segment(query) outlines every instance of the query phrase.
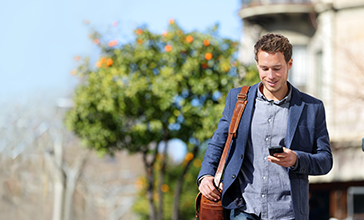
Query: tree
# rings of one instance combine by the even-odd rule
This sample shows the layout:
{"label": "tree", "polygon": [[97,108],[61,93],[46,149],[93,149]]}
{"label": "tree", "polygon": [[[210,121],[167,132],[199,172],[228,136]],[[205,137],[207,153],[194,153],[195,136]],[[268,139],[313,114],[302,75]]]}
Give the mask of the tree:
{"label": "tree", "polygon": [[[126,149],[131,153],[141,152],[146,173],[147,186],[146,191],[149,204],[149,219],[163,219],[164,182],[167,163],[167,151],[169,139],[178,138],[187,144],[190,158],[184,165],[183,170],[175,188],[175,208],[173,219],[178,219],[178,203],[182,187],[183,178],[198,152],[200,144],[211,137],[223,110],[225,97],[230,89],[237,85],[239,79],[236,62],[237,42],[218,36],[217,25],[206,33],[196,32],[185,32],[171,19],[168,31],[162,34],[153,34],[145,26],[135,30],[135,37],[131,42],[119,45],[116,39],[103,44],[100,33],[93,32],[93,40],[101,47],[102,54],[96,64],[96,68],[90,68],[87,63],[79,66],[77,73],[82,80],[75,91],[74,98],[74,108],[67,113],[66,121],[70,129],[83,139],[85,144],[102,154],[111,154],[122,149]],[[160,149],[160,142],[167,143],[164,149]],[[159,194],[156,201],[155,193]],[[155,174],[158,166],[158,175]],[[161,163],[156,163],[158,158]]]}

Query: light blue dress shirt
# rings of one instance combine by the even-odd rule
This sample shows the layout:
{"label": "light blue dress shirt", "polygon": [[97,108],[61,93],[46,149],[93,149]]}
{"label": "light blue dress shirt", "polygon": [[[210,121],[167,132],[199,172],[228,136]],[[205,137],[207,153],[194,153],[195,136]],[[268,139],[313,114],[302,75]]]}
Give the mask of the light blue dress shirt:
{"label": "light blue dress shirt", "polygon": [[266,99],[259,89],[255,101],[255,106],[251,124],[251,128],[247,147],[239,181],[240,183],[242,195],[245,201],[246,205],[241,208],[242,211],[260,216],[261,219],[278,220],[287,220],[294,219],[293,205],[290,191],[291,189],[289,175],[289,169],[270,162],[267,159],[269,152],[268,148],[271,146],[286,146],[286,139],[288,116],[292,90],[289,84],[289,93],[285,98],[279,101],[275,101]]}

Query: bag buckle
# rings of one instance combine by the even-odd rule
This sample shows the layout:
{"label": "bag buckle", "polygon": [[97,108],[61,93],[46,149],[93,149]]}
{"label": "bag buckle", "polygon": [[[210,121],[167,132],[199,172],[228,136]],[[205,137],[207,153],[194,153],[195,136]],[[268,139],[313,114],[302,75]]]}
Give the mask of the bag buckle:
{"label": "bag buckle", "polygon": [[237,99],[240,100],[244,101],[248,99],[247,98],[246,94],[239,93],[237,96]]}

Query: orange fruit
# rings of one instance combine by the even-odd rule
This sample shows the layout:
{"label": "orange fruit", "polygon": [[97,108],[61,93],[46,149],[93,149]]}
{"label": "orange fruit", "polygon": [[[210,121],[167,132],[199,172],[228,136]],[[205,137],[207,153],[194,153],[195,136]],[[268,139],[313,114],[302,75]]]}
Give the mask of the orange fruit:
{"label": "orange fruit", "polygon": [[166,31],[165,30],[162,34],[163,37],[167,37],[168,36],[168,32]]}
{"label": "orange fruit", "polygon": [[209,46],[210,45],[210,41],[207,39],[206,38],[203,42],[204,46]]}
{"label": "orange fruit", "polygon": [[99,39],[96,38],[92,41],[97,45],[99,44]]}
{"label": "orange fruit", "polygon": [[171,25],[175,23],[175,20],[172,18],[169,19],[169,24]]}
{"label": "orange fruit", "polygon": [[138,35],[141,35],[143,32],[144,31],[140,28],[139,27],[136,31],[137,36]]}
{"label": "orange fruit", "polygon": [[165,193],[169,191],[170,189],[170,187],[166,184],[162,184],[161,189],[162,192]]}
{"label": "orange fruit", "polygon": [[97,61],[96,63],[96,67],[101,68],[102,64],[102,62],[101,61]]}
{"label": "orange fruit", "polygon": [[118,43],[118,41],[116,40],[111,40],[108,44],[109,47],[113,47],[117,45]]}
{"label": "orange fruit", "polygon": [[166,52],[170,52],[172,50],[172,46],[170,45],[166,45],[164,48]]}
{"label": "orange fruit", "polygon": [[186,154],[185,159],[187,161],[188,161],[192,160],[194,156],[193,155],[193,154],[189,152],[189,153]]}
{"label": "orange fruit", "polygon": [[208,67],[207,63],[202,63],[201,66],[204,70],[205,69]]}
{"label": "orange fruit", "polygon": [[74,57],[75,62],[76,61],[78,61],[82,58],[81,57],[77,55],[77,56]]}
{"label": "orange fruit", "polygon": [[143,42],[143,40],[141,39],[137,39],[137,42],[140,46]]}
{"label": "orange fruit", "polygon": [[189,43],[191,43],[193,41],[193,37],[190,35],[186,37],[186,41]]}
{"label": "orange fruit", "polygon": [[213,56],[212,53],[209,52],[205,54],[205,59],[208,60],[212,59]]}
{"label": "orange fruit", "polygon": [[110,58],[108,58],[106,62],[107,67],[108,66],[111,66],[113,64],[113,60]]}

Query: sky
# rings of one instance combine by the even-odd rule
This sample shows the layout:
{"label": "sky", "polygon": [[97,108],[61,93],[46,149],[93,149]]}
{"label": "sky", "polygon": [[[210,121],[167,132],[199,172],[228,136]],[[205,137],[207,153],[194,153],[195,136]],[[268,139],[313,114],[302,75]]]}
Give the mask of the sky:
{"label": "sky", "polygon": [[[54,97],[69,97],[77,84],[76,76],[71,76],[70,72],[78,66],[74,56],[89,57],[96,56],[98,52],[97,48],[88,38],[91,28],[108,31],[114,22],[118,23],[117,30],[121,32],[119,36],[130,36],[133,29],[145,24],[152,32],[161,33],[167,28],[168,20],[172,18],[186,31],[204,31],[218,22],[220,29],[220,35],[236,40],[240,39],[242,23],[237,14],[240,7],[240,0],[186,0],[182,1],[166,0],[105,0],[101,1],[91,0],[37,0],[31,1],[19,0],[3,1],[0,10],[0,102],[10,103],[49,96]],[[84,24],[87,19],[88,25]]]}

